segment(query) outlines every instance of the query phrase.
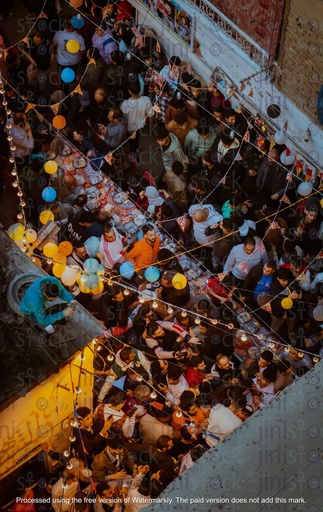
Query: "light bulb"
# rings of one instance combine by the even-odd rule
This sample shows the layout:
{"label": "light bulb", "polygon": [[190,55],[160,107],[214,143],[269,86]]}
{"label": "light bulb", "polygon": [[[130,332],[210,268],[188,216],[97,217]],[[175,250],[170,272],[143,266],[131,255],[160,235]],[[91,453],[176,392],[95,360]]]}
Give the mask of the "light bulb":
{"label": "light bulb", "polygon": [[12,127],[13,126],[9,123],[7,123],[6,127],[9,131]]}
{"label": "light bulb", "polygon": [[140,382],[144,379],[143,378],[141,375],[137,375],[137,379],[135,379],[139,382]]}
{"label": "light bulb", "polygon": [[46,261],[48,265],[51,265],[52,263],[52,259],[48,258]]}
{"label": "light bulb", "polygon": [[234,327],[235,326],[231,323],[230,323],[227,325],[228,329],[232,330]]}
{"label": "light bulb", "polygon": [[19,197],[22,197],[23,195],[23,193],[20,189],[17,193],[18,198]]}
{"label": "light bulb", "polygon": [[201,321],[200,318],[196,318],[195,320],[195,324],[198,325],[202,322]]}
{"label": "light bulb", "polygon": [[158,304],[155,300],[152,305],[152,307],[156,309],[158,306]]}
{"label": "light bulb", "polygon": [[11,173],[12,176],[17,176],[17,171],[16,170],[12,170]]}
{"label": "light bulb", "polygon": [[182,311],[181,315],[182,317],[186,317],[187,316],[187,312],[186,311]]}
{"label": "light bulb", "polygon": [[76,394],[80,394],[82,392],[81,388],[77,386],[75,390]]}
{"label": "light bulb", "polygon": [[178,417],[178,418],[182,417],[182,413],[179,409],[176,413],[176,417]]}
{"label": "light bulb", "polygon": [[139,303],[143,304],[145,301],[144,297],[141,296],[139,299]]}
{"label": "light bulb", "polygon": [[18,181],[14,181],[16,182],[13,182],[12,186],[15,188],[17,188],[19,186],[19,182]]}
{"label": "light bulb", "polygon": [[7,141],[10,142],[13,140],[13,137],[10,135],[7,136]]}
{"label": "light bulb", "polygon": [[290,351],[291,348],[287,346],[285,349],[287,352],[291,352]]}
{"label": "light bulb", "polygon": [[78,423],[76,419],[75,418],[71,420],[71,426],[73,427],[77,427],[78,425]]}
{"label": "light bulb", "polygon": [[102,346],[100,344],[97,348],[97,350],[98,352],[102,350]]}
{"label": "light bulb", "polygon": [[154,390],[150,395],[150,396],[152,399],[156,399],[157,398],[157,394]]}
{"label": "light bulb", "polygon": [[6,105],[8,104],[6,100],[4,99],[2,102],[3,107],[4,106],[8,106]]}
{"label": "light bulb", "polygon": [[70,452],[67,450],[66,449],[63,453],[64,457],[69,457],[70,456]]}
{"label": "light bulb", "polygon": [[271,342],[269,344],[269,348],[274,349],[275,347],[275,343]]}
{"label": "light bulb", "polygon": [[97,345],[97,340],[94,338],[92,341],[94,345]]}
{"label": "light bulb", "polygon": [[66,490],[67,488],[68,490],[68,484],[64,483],[62,485],[62,489]]}
{"label": "light bulb", "polygon": [[111,354],[110,353],[107,357],[107,361],[111,362],[114,361],[114,356]]}
{"label": "light bulb", "polygon": [[15,159],[12,155],[9,159],[10,164],[11,163],[14,163],[15,161]]}
{"label": "light bulb", "polygon": [[247,341],[247,337],[245,333],[241,335],[241,341]]}
{"label": "light bulb", "polygon": [[73,469],[73,465],[70,463],[69,462],[66,466],[66,469],[70,470]]}
{"label": "light bulb", "polygon": [[16,146],[12,145],[10,147],[10,151],[15,152],[16,150]]}
{"label": "light bulb", "polygon": [[21,213],[20,213],[18,214],[17,215],[17,219],[22,220],[24,217],[25,216]]}
{"label": "light bulb", "polygon": [[319,362],[319,357],[314,357],[313,360],[314,364],[315,363]]}
{"label": "light bulb", "polygon": [[70,441],[73,442],[77,439],[76,438],[74,435],[71,435],[69,438]]}
{"label": "light bulb", "polygon": [[213,325],[217,325],[218,321],[217,319],[212,319],[211,322]]}
{"label": "light bulb", "polygon": [[302,358],[303,358],[304,354],[302,352],[298,352],[298,356]]}
{"label": "light bulb", "polygon": [[26,206],[26,202],[24,200],[20,200],[20,204],[21,208],[24,208]]}
{"label": "light bulb", "polygon": [[168,314],[172,314],[173,312],[173,308],[172,307],[168,307],[167,312]]}
{"label": "light bulb", "polygon": [[130,295],[130,291],[128,289],[124,289],[123,294],[126,296]]}

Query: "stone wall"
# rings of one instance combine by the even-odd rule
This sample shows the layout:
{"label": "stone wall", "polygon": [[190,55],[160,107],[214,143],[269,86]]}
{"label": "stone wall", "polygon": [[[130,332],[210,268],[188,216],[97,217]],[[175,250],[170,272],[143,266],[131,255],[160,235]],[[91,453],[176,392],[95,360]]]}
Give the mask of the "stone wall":
{"label": "stone wall", "polygon": [[282,32],[281,45],[279,53],[279,71],[276,78],[276,86],[287,96],[314,122],[318,122],[316,108],[318,94],[323,80],[323,0],[312,0],[308,3],[301,0],[289,0],[286,3],[284,24]]}

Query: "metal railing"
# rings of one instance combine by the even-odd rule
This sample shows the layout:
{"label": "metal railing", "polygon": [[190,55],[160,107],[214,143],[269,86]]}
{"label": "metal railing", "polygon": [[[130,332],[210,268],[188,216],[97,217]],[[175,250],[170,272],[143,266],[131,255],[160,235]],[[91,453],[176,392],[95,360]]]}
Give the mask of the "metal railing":
{"label": "metal railing", "polygon": [[264,50],[220,11],[212,4],[207,0],[189,0],[189,2],[199,8],[213,23],[216,28],[221,30],[228,36],[233,39],[240,48],[253,60],[262,67],[266,67],[269,63],[269,58],[268,53]]}

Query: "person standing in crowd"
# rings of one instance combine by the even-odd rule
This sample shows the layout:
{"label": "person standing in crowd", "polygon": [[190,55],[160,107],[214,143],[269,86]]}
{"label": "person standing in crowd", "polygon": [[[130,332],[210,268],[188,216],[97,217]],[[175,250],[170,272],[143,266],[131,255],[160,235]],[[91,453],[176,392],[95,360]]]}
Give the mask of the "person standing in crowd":
{"label": "person standing in crowd", "polygon": [[130,98],[122,102],[120,107],[127,120],[128,128],[129,144],[131,151],[136,151],[139,149],[140,131],[146,124],[147,118],[151,118],[154,116],[154,112],[150,98],[146,96],[140,96],[140,88],[137,84],[129,85],[129,89]]}
{"label": "person standing in crowd", "polygon": [[154,227],[147,223],[142,229],[143,234],[143,238],[139,241],[135,243],[133,248],[128,252],[126,254],[126,259],[129,261],[134,263],[137,272],[143,270],[157,261],[157,257],[160,246],[160,237],[156,233]]}

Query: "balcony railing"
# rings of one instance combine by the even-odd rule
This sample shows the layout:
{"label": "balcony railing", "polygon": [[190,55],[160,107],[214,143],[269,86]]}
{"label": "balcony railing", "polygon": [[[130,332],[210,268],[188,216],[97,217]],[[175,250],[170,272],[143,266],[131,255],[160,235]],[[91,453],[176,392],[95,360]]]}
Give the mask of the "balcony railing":
{"label": "balcony railing", "polygon": [[262,67],[266,67],[268,65],[269,61],[268,53],[264,50],[246,34],[222,13],[212,4],[207,0],[189,0],[190,3],[198,7],[213,23],[216,28],[221,30],[228,36],[233,39],[242,50],[253,60]]}

